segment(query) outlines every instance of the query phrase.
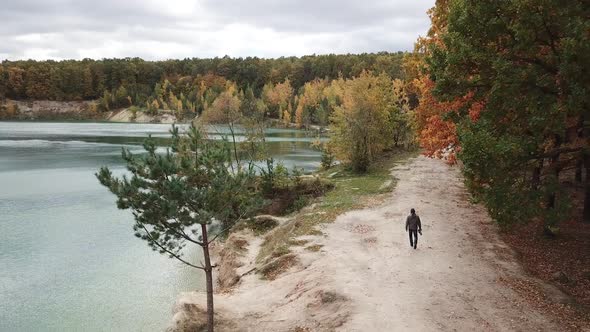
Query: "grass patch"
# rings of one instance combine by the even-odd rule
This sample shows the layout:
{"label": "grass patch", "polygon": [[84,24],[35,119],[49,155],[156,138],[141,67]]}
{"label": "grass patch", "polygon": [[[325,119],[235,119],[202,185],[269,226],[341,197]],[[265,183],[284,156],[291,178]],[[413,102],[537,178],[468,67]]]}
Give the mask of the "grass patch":
{"label": "grass patch", "polygon": [[307,240],[299,239],[291,239],[288,241],[289,245],[294,246],[302,246],[308,243],[309,241]]}
{"label": "grass patch", "polygon": [[347,298],[342,295],[335,292],[329,291],[321,291],[320,294],[320,300],[322,304],[334,303],[335,302],[342,301],[347,300],[345,299]]}
{"label": "grass patch", "polygon": [[266,201],[264,207],[259,211],[262,213],[280,216],[295,213],[306,206],[316,198],[321,196],[326,192],[333,188],[332,182],[320,177],[300,177],[296,182],[290,185],[273,188],[271,192],[265,194]]}
{"label": "grass patch", "polygon": [[284,251],[283,246],[291,244],[293,240],[300,236],[307,235],[321,235],[322,233],[317,226],[321,224],[334,221],[337,216],[345,212],[367,206],[370,201],[375,202],[375,197],[390,192],[395,187],[396,179],[391,176],[391,169],[395,166],[406,161],[410,158],[418,155],[418,151],[393,151],[386,154],[372,165],[366,174],[358,174],[353,172],[341,165],[317,173],[321,181],[330,181],[333,185],[333,189],[327,192],[323,196],[314,198],[307,203],[317,203],[314,209],[307,213],[300,213],[292,215],[293,219],[289,222],[276,228],[266,236],[258,255],[257,262],[263,262],[268,257],[274,256],[274,250]]}
{"label": "grass patch", "polygon": [[252,230],[254,234],[258,236],[266,233],[276,227],[278,223],[275,219],[268,217],[262,216],[258,217],[240,221],[232,228],[232,232],[241,230],[248,229]]}
{"label": "grass patch", "polygon": [[297,260],[297,256],[294,254],[284,255],[279,257],[264,265],[259,271],[263,278],[267,280],[274,280],[279,275],[288,269],[292,266],[296,264]]}
{"label": "grass patch", "polygon": [[291,253],[290,246],[288,242],[277,247],[272,253],[271,258],[277,258]]}
{"label": "grass patch", "polygon": [[316,252],[320,251],[323,246],[324,245],[315,244],[317,245],[312,245],[305,248],[305,250],[312,251],[312,252]]}

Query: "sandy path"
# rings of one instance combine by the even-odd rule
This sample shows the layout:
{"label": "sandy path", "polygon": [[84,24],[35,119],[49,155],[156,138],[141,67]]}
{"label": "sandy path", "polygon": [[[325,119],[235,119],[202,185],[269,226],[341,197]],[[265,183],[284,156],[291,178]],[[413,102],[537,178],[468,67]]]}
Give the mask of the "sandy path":
{"label": "sandy path", "polygon": [[[392,171],[399,180],[389,199],[381,206],[354,211],[339,216],[334,223],[324,225],[322,230],[327,236],[307,238],[324,246],[320,252],[310,252],[294,246],[301,263],[273,281],[264,281],[254,274],[246,275],[233,293],[216,295],[216,306],[230,324],[222,331],[492,331],[560,331],[545,315],[536,311],[508,286],[497,280],[508,276],[525,279],[524,274],[506,247],[496,236],[486,212],[482,207],[471,205],[457,169],[449,167],[439,160],[418,157]],[[409,246],[408,234],[404,230],[405,217],[413,206],[423,221],[423,233],[416,251]],[[202,294],[188,293],[181,297],[180,303],[204,303]],[[251,241],[249,261],[242,269],[250,269],[261,240]]]}
{"label": "sandy path", "polygon": [[[341,216],[327,228],[328,237],[325,242],[325,251],[329,253],[327,269],[333,270],[333,287],[351,299],[353,304],[351,317],[340,331],[386,331],[481,330],[506,331],[558,330],[539,313],[528,309],[523,300],[514,292],[497,282],[499,265],[513,273],[520,273],[516,262],[495,257],[493,246],[504,246],[495,236],[484,238],[479,223],[489,223],[488,216],[482,208],[468,203],[465,189],[457,170],[435,160],[419,157],[393,171],[399,180],[390,201],[378,208],[353,211]],[[420,237],[417,251],[411,248],[404,227],[405,219],[411,207],[415,207],[422,220],[424,236]]]}

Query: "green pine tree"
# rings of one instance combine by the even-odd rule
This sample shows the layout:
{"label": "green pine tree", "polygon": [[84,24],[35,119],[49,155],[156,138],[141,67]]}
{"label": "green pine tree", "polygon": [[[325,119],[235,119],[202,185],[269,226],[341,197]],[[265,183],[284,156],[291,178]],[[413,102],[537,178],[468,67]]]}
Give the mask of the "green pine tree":
{"label": "green pine tree", "polygon": [[[216,141],[206,140],[197,128],[191,127],[186,135],[179,134],[178,128],[173,126],[171,132],[173,137],[171,145],[164,154],[157,154],[154,140],[149,137],[144,144],[145,154],[135,155],[125,148],[122,154],[127,166],[130,176],[115,177],[107,167],[102,167],[96,175],[102,185],[106,186],[118,198],[117,203],[118,208],[131,210],[135,218],[133,229],[137,237],[145,240],[152,249],[176,259],[187,265],[204,271],[206,275],[208,331],[213,331],[213,281],[209,247],[214,240],[232,227],[235,222],[250,215],[259,206],[259,197],[255,190],[255,174],[252,162],[242,168],[230,167],[234,162],[228,140]],[[184,256],[186,245],[202,247],[204,264],[197,264]],[[218,230],[211,238],[210,233],[213,222],[218,222]]]}

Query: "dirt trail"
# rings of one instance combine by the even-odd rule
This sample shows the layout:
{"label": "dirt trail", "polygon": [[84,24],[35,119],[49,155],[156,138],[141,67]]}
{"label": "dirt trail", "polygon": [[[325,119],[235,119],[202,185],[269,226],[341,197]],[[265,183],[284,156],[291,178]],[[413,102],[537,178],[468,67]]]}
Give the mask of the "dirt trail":
{"label": "dirt trail", "polygon": [[[344,331],[415,331],[456,330],[531,331],[535,330],[552,331],[559,330],[540,313],[529,309],[519,295],[497,281],[503,273],[522,274],[518,265],[513,260],[497,257],[495,249],[506,249],[492,232],[482,232],[482,227],[489,227],[489,217],[482,207],[470,204],[458,170],[435,160],[420,157],[393,171],[399,181],[390,201],[378,208],[354,211],[341,216],[327,228],[328,238],[325,242],[325,250],[329,253],[327,269],[333,269],[333,286],[351,299],[354,304],[351,319],[340,329]],[[422,219],[424,237],[420,237],[417,251],[411,248],[404,227],[405,218],[413,206]]]}
{"label": "dirt trail", "polygon": [[[498,281],[508,275],[519,278],[525,276],[509,251],[496,236],[486,212],[482,207],[470,204],[458,170],[446,165],[442,161],[418,157],[395,169],[394,174],[399,180],[389,199],[382,206],[353,211],[339,216],[336,221],[323,227],[324,237],[312,237],[314,242],[324,246],[319,253],[297,250],[301,263],[274,281],[263,281],[255,274],[244,276],[239,287],[232,294],[221,294],[216,297],[217,307],[223,316],[234,322],[226,330],[255,331],[484,331],[561,331],[546,315],[532,309],[513,289]],[[417,251],[410,247],[407,233],[404,229],[405,217],[413,206],[422,219],[424,236],[420,237]],[[198,294],[186,294],[180,303],[200,302]],[[251,250],[257,250],[256,245],[251,245]]]}

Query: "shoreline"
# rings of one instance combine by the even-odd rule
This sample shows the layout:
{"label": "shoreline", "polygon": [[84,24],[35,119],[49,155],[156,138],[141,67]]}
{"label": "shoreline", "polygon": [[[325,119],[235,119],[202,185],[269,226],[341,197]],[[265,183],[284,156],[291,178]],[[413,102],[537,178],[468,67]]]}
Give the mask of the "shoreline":
{"label": "shoreline", "polygon": [[[0,102],[0,121],[4,121],[27,122],[31,121],[48,122],[95,122],[118,123],[153,123],[172,124],[174,123],[185,124],[191,123],[196,118],[179,119],[174,115],[174,111],[170,110],[159,109],[156,115],[147,114],[143,108],[138,108],[134,115],[130,107],[118,109],[105,112],[100,112],[92,111],[92,105],[97,102],[92,100],[86,101],[63,101],[41,100],[15,100],[7,99]],[[314,124],[299,126],[293,122],[286,126],[280,119],[268,118],[270,127],[276,128],[297,129],[311,131],[319,131],[323,133],[328,131],[328,127]],[[9,104],[16,105],[16,110],[12,113],[8,112],[6,108]]]}
{"label": "shoreline", "polygon": [[[94,121],[118,123],[189,123],[194,119],[177,119],[173,111],[160,109],[157,115],[149,115],[141,109],[133,113],[129,108],[123,108],[105,112],[97,112],[95,109],[95,101],[62,101],[40,100],[11,100],[7,99],[2,102],[0,110],[3,109],[5,113],[0,113],[0,121],[49,121],[53,122],[62,121],[66,122],[75,121]],[[8,105],[13,105],[13,107],[9,112]]]}

